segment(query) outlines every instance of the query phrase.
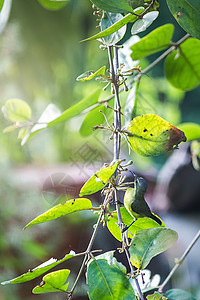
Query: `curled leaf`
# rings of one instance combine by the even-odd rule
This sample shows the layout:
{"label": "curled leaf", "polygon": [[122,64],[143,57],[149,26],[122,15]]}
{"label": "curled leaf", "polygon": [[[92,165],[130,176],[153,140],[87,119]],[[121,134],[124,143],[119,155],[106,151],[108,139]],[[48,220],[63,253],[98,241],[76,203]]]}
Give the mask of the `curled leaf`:
{"label": "curled leaf", "polygon": [[88,179],[88,180],[83,186],[80,192],[79,196],[89,195],[94,193],[104,188],[108,182],[109,180],[116,170],[121,161],[122,160],[116,160],[116,162],[107,167],[103,167],[97,172]]}
{"label": "curled leaf", "polygon": [[91,71],[84,72],[84,73],[80,75],[75,79],[78,81],[82,81],[82,82],[91,80],[92,79],[96,77],[97,76],[104,75],[105,73],[106,66],[104,66],[102,67],[95,72]]}
{"label": "curled leaf", "polygon": [[133,119],[127,127],[128,139],[132,150],[139,154],[143,156],[155,156],[163,153],[173,149],[177,147],[179,143],[187,141],[184,132],[183,132],[160,117],[154,114],[144,114]]}

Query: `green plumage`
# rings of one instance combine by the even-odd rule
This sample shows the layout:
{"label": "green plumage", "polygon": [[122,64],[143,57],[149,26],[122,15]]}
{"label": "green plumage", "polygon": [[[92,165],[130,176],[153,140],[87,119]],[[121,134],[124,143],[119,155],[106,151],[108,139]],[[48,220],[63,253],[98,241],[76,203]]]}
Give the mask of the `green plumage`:
{"label": "green plumage", "polygon": [[128,212],[133,216],[135,220],[139,218],[146,217],[152,218],[155,221],[160,225],[161,225],[161,220],[151,213],[151,211],[148,205],[145,200],[144,195],[147,189],[147,184],[145,180],[144,179],[140,177],[136,177],[134,188],[128,188],[126,192],[125,191],[124,201],[124,205]]}

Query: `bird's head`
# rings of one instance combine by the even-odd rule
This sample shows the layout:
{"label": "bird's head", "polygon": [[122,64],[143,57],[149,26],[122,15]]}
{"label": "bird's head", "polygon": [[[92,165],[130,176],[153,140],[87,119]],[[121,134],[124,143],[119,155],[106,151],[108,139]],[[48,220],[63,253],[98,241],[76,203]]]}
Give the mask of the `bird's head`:
{"label": "bird's head", "polygon": [[146,194],[147,188],[148,186],[146,181],[145,179],[141,177],[136,177],[138,176],[134,175],[135,179],[135,184],[136,190],[144,194],[145,192]]}

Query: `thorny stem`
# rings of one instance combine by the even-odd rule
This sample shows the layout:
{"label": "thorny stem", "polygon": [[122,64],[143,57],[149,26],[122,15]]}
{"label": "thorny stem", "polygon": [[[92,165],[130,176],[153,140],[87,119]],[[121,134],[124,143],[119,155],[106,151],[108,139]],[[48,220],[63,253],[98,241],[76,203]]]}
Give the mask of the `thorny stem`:
{"label": "thorny stem", "polygon": [[155,0],[152,0],[151,2],[145,10],[140,14],[140,18],[144,18],[143,17],[149,10],[151,8],[154,6]]}
{"label": "thorny stem", "polygon": [[[83,271],[85,267],[85,265],[87,261],[93,245],[96,235],[104,213],[104,209],[102,209],[97,222],[95,225],[95,227],[91,238],[86,251],[84,252],[86,253],[83,260],[82,264],[79,270],[79,272],[77,276],[73,286],[69,295],[67,299],[69,300],[71,299],[78,282]],[[104,207],[107,201],[108,196],[107,194],[104,200],[103,207]]]}
{"label": "thorny stem", "polygon": [[192,248],[199,238],[200,236],[200,229],[188,247],[185,251],[180,259],[178,260],[177,261],[175,265],[168,275],[164,281],[160,286],[158,291],[161,292],[162,292],[162,291],[164,287],[168,282],[178,268],[183,262],[184,260],[187,256]]}
{"label": "thorny stem", "polygon": [[[114,83],[115,99],[115,113],[114,111],[115,119],[115,123],[114,123],[116,130],[122,131],[121,130],[121,109],[119,97],[119,89],[116,75],[119,67],[118,54],[118,48],[116,47],[114,47],[114,60],[115,66],[114,64],[115,79]],[[120,150],[121,137],[119,133],[117,131],[116,136],[116,145],[114,145],[114,148],[116,148],[116,153],[114,153],[114,159],[118,159],[119,158]]]}
{"label": "thorny stem", "polygon": [[150,4],[148,6],[142,13],[138,15],[138,14],[132,12],[132,14],[138,17],[138,19],[142,19],[144,15],[148,12],[151,7],[153,7],[154,4],[156,0],[152,0]]}
{"label": "thorny stem", "polygon": [[[114,47],[114,51],[115,55],[114,54],[115,60],[115,64],[114,66],[112,55],[112,47],[110,46],[108,46],[108,53],[110,65],[110,70],[112,77],[112,82],[114,89],[115,104],[114,111],[114,122],[115,130],[119,129],[120,131],[121,129],[121,110],[119,98],[119,91],[117,74],[118,64],[118,55],[117,51],[118,51],[116,47]],[[119,158],[120,148],[120,136],[118,132],[115,132],[114,135],[114,159],[118,159]]]}
{"label": "thorny stem", "polygon": [[[169,54],[174,51],[177,47],[178,46],[183,42],[191,36],[188,34],[187,34],[184,36],[179,40],[175,43],[168,49],[162,54],[146,68],[140,73],[134,77],[132,78],[134,79],[130,80],[129,85],[130,85],[139,79],[144,75],[150,71],[159,63]],[[101,102],[100,104],[110,101],[114,96],[115,95],[111,95]],[[120,94],[123,90],[124,92],[124,88],[120,88],[119,91]],[[99,105],[98,103],[97,105]]]}
{"label": "thorny stem", "polygon": [[[119,159],[121,138],[118,129],[120,132],[121,128],[121,109],[119,97],[118,74],[117,76],[119,66],[118,55],[118,51],[117,47],[114,47],[114,62],[113,64],[112,51],[111,46],[108,47],[108,52],[111,72],[112,76],[112,82],[114,86],[115,98],[114,122],[114,126],[116,131],[115,133],[114,146],[114,159]],[[118,219],[118,223],[122,234],[122,239],[124,244],[124,234],[122,233],[123,227],[123,223],[120,210],[118,195],[118,192],[115,188],[114,192],[115,198],[115,204],[117,212]],[[130,256],[129,252],[127,248],[125,248],[125,252],[127,260],[131,270],[131,275],[132,273],[133,275],[134,269],[130,261]],[[144,300],[141,289],[138,282],[137,278],[134,277],[135,282],[137,287],[139,296],[141,300]]]}

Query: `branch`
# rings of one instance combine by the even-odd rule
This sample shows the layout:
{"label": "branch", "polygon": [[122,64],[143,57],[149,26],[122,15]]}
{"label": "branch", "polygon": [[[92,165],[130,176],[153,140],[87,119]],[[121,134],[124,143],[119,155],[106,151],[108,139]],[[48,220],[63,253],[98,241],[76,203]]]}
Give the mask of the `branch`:
{"label": "branch", "polygon": [[137,15],[137,14],[132,12],[132,14],[138,17],[138,19],[142,19],[145,14],[152,8],[153,8],[154,5],[156,0],[152,0],[150,4],[148,4],[148,6],[141,14]]}
{"label": "branch", "polygon": [[[114,64],[113,61],[111,47],[110,45],[108,48],[109,59],[112,77],[112,82],[114,86],[115,105],[114,114],[114,125],[115,129],[114,136],[115,137],[114,142],[114,159],[118,159],[120,154],[120,147],[121,139],[120,135],[118,131],[121,131],[121,109],[119,97],[118,75],[119,62],[118,59],[118,51],[117,47],[114,47]],[[115,188],[114,192],[115,198],[115,205],[117,213],[118,219],[118,223],[121,231],[122,237],[122,243],[124,243],[124,234],[122,233],[124,225],[122,220],[118,196],[118,192]],[[130,257],[129,250],[126,248],[124,249],[128,263],[132,274],[134,273],[134,268],[131,263],[130,261]],[[139,296],[141,300],[144,300],[140,286],[138,282],[137,278],[134,277],[135,282],[137,287]],[[123,244],[122,247],[123,249]]]}
{"label": "branch", "polygon": [[151,2],[145,10],[140,14],[140,18],[144,18],[143,17],[151,8],[153,8],[154,4],[155,4],[155,0],[152,0]]}
{"label": "branch", "polygon": [[107,202],[108,194],[107,194],[104,200],[103,207],[100,213],[98,220],[96,224],[91,238],[86,251],[85,250],[85,255],[77,276],[73,286],[67,299],[71,299],[78,282],[83,271],[86,263],[88,259],[88,257],[91,251],[96,235],[104,213],[104,208]]}
{"label": "branch", "polygon": [[160,286],[158,291],[161,292],[162,292],[162,291],[164,287],[168,282],[175,272],[185,259],[194,245],[196,243],[200,236],[200,229],[186,250],[183,254],[181,258],[178,260],[177,261],[175,265],[169,274],[164,281],[161,286]]}
{"label": "branch", "polygon": [[[175,43],[168,49],[162,54],[146,68],[140,73],[133,78],[129,83],[129,85],[130,85],[139,79],[144,75],[150,71],[159,63],[169,54],[174,51],[177,47],[178,46],[183,42],[191,36],[188,34],[187,34],[184,36],[179,40]],[[114,95],[112,95],[106,98],[106,99],[101,101],[98,105],[102,104],[109,101],[114,98]],[[120,94],[123,90],[124,92],[124,88],[120,88],[119,91]]]}

